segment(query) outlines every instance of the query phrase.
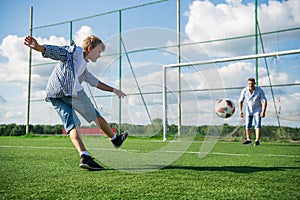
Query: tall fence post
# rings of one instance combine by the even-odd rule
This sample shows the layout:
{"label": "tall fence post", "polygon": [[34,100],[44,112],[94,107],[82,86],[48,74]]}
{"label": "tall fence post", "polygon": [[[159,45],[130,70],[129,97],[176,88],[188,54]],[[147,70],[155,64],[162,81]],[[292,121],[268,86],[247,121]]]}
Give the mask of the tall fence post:
{"label": "tall fence post", "polygon": [[[181,23],[180,16],[180,0],[177,0],[177,62],[178,64],[181,63],[181,37],[180,37],[181,32],[180,23]],[[181,69],[179,66],[178,71],[178,137],[182,136],[181,135],[181,125],[182,121],[181,112],[182,108],[181,107],[182,103],[181,102]]]}
{"label": "tall fence post", "polygon": [[[26,124],[26,135],[28,135],[30,130],[29,131],[30,117],[30,105],[31,87],[31,72],[32,54],[32,50],[33,49],[29,48],[29,55],[28,72],[28,90],[27,103],[27,107]],[[33,6],[31,6],[30,9],[30,34],[28,35],[32,36],[33,26]]]}
{"label": "tall fence post", "polygon": [[[257,5],[257,0],[255,0],[255,49],[257,55],[258,53],[258,20]],[[259,78],[258,73],[258,58],[256,58],[256,85],[258,86],[259,83],[258,78]]]}
{"label": "tall fence post", "polygon": [[[119,10],[119,90],[123,89],[122,88],[122,80],[121,82],[122,74],[122,12],[123,11]],[[121,120],[122,114],[122,101],[120,97],[119,102],[119,122],[118,131],[119,135],[121,132],[121,128],[122,118]]]}

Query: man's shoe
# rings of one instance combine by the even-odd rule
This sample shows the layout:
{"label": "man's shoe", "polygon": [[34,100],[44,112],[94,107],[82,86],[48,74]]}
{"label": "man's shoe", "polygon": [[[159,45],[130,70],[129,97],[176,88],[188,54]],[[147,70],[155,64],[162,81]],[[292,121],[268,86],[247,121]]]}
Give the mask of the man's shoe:
{"label": "man's shoe", "polygon": [[93,171],[97,171],[105,169],[100,165],[94,161],[94,160],[91,156],[83,155],[81,157],[79,166],[82,168],[87,169]]}
{"label": "man's shoe", "polygon": [[247,144],[251,144],[251,140],[247,140],[242,144],[246,145]]}
{"label": "man's shoe", "polygon": [[259,146],[260,144],[260,142],[259,141],[255,141],[254,147],[255,146]]}
{"label": "man's shoe", "polygon": [[128,133],[126,130],[123,134],[117,135],[115,139],[111,140],[111,141],[113,144],[115,148],[119,148],[123,143],[126,139],[128,135]]}

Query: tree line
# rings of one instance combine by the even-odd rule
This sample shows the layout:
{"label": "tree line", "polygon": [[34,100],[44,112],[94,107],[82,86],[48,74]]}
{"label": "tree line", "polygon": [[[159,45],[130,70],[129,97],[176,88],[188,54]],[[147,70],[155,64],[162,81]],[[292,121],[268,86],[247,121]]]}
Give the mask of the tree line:
{"label": "tree line", "polygon": [[[240,140],[245,137],[245,133],[244,126],[237,127],[235,126],[231,126],[227,124],[223,124],[222,126],[210,126],[206,125],[200,126],[181,126],[181,132],[186,136],[191,135],[195,136],[195,139],[200,139],[205,137],[208,133],[213,136],[215,135],[232,140]],[[263,126],[262,139],[271,140],[299,141],[300,141],[300,128],[294,127],[287,127],[267,126]],[[122,124],[122,129],[129,130],[131,136],[139,136],[153,138],[162,138],[163,134],[162,119],[154,119],[152,125],[142,125],[126,124]],[[63,125],[29,125],[30,135],[62,135]],[[26,129],[26,125],[10,124],[0,124],[0,136],[21,136],[25,135]],[[176,137],[178,130],[178,126],[173,124],[168,126],[168,137]],[[117,128],[117,124],[111,122],[110,126]],[[95,127],[95,125],[91,125],[91,127]]]}
{"label": "tree line", "polygon": [[[29,125],[29,129],[31,134],[36,134],[53,135],[57,135],[62,134],[62,130],[63,126],[61,125]],[[0,136],[21,136],[26,134],[26,125],[19,125],[12,123],[14,124],[1,124],[0,127]]]}

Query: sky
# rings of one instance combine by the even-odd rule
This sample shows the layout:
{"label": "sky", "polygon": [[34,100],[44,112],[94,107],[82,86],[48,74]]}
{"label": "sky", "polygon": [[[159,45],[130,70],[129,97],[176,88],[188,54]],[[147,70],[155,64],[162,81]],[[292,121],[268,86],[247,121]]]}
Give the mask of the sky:
{"label": "sky", "polygon": [[[85,1],[73,0],[49,0],[41,1],[1,0],[0,5],[1,28],[0,35],[0,124],[14,123],[25,124],[28,88],[28,64],[29,50],[23,43],[24,37],[29,34],[30,6],[33,6],[33,35],[41,44],[68,45],[70,39],[69,22],[45,28],[39,27],[73,20],[72,38],[78,46],[86,36],[94,34],[100,37],[106,45],[106,51],[97,63],[89,63],[88,69],[102,81],[115,87],[119,85],[118,43],[119,23],[119,14],[116,10],[153,2],[149,0],[89,0]],[[151,119],[162,118],[162,65],[177,63],[176,48],[172,47],[150,51],[134,52],[143,48],[154,48],[176,44],[176,1],[173,0],[134,9],[122,10],[122,37],[124,45],[122,52],[132,52],[122,56],[122,73],[121,77],[122,89],[129,96],[122,101],[122,122],[146,125]],[[217,98],[231,98],[237,105],[240,89],[205,92],[193,91],[210,88],[226,88],[245,87],[249,77],[255,77],[255,61],[248,60],[211,65],[182,68],[182,89],[186,91],[182,95],[182,124],[198,125],[216,123],[227,123],[235,125],[241,123],[237,110],[234,116],[225,121],[216,117],[213,107]],[[209,0],[203,1],[181,0],[181,43],[191,43],[254,34],[254,3],[249,0]],[[298,28],[293,31],[286,31],[271,35],[263,35],[265,52],[271,52],[300,49],[300,0],[275,1],[258,0],[258,13],[261,32]],[[48,59],[44,59],[39,53],[33,52],[30,119],[31,124],[61,124],[59,118],[50,104],[44,101],[46,83],[55,63]],[[182,61],[196,61],[255,54],[255,40],[253,36],[240,39],[182,46]],[[275,106],[280,114],[280,125],[300,127],[300,106],[295,106],[300,100],[299,85],[289,87],[274,87],[274,102],[270,88],[265,88],[269,104],[264,124],[277,125]],[[270,80],[273,85],[300,83],[300,55],[296,55],[267,59],[268,71],[263,59],[259,59],[259,85],[266,86],[270,85]],[[108,122],[118,122],[118,99],[110,94],[85,86],[85,89]],[[168,101],[168,123],[177,123],[177,96],[178,74],[176,69],[170,69],[167,73]],[[113,11],[109,14],[83,20],[77,19]],[[143,95],[146,107],[138,90],[149,95]],[[260,45],[259,53],[263,52]]]}

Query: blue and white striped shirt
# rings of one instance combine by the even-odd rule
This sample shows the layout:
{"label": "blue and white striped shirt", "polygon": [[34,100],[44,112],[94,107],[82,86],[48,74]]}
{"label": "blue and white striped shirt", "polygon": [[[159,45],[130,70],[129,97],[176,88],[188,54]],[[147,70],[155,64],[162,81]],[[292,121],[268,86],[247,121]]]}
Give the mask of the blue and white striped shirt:
{"label": "blue and white striped shirt", "polygon": [[[46,51],[42,54],[44,58],[49,58],[54,60],[58,60],[59,62],[55,67],[50,76],[46,89],[47,96],[46,97],[46,101],[50,98],[60,98],[66,96],[73,96],[73,97],[77,95],[77,91],[75,91],[75,77],[76,79],[73,63],[73,53],[77,50],[76,45],[68,46],[62,46],[44,45]],[[84,71],[78,78],[80,85],[84,81],[88,83],[92,86],[95,87],[100,81],[95,77],[86,69]]]}

